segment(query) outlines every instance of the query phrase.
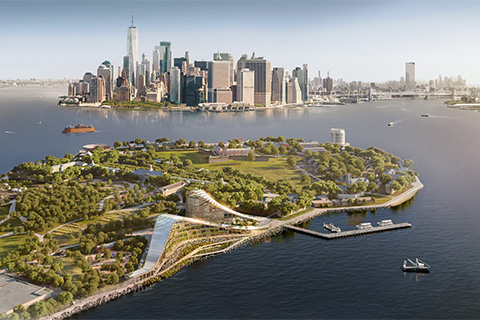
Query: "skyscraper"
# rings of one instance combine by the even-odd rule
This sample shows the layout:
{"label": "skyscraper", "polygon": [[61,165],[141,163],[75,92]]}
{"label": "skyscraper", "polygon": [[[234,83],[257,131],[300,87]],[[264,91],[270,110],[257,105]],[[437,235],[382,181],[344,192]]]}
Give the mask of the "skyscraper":
{"label": "skyscraper", "polygon": [[406,62],[405,69],[405,74],[406,90],[411,90],[415,89],[416,84],[415,81],[415,62]]}
{"label": "skyscraper", "polygon": [[244,69],[237,72],[237,94],[236,99],[237,101],[247,103],[254,106],[254,96],[255,98],[254,83],[255,79],[254,75],[254,71],[248,70],[249,69]]}
{"label": "skyscraper", "polygon": [[255,57],[254,53],[251,58],[245,61],[245,67],[255,72],[255,79],[254,83],[255,91],[255,104],[259,104],[263,106],[270,106],[271,102],[271,90],[272,80],[271,62],[263,57]]}
{"label": "skyscraper", "polygon": [[179,68],[173,67],[170,71],[170,77],[169,81],[170,87],[170,102],[174,103],[175,104],[180,104],[181,100],[181,72]]}
{"label": "skyscraper", "polygon": [[219,52],[213,54],[213,60],[216,61],[227,61],[229,62],[230,74],[229,76],[230,86],[233,84],[234,80],[234,63],[233,56],[229,53],[219,53]]}
{"label": "skyscraper", "polygon": [[286,103],[286,79],[285,75],[284,68],[273,68],[272,79],[272,86],[271,101],[277,103],[281,105]]}
{"label": "skyscraper", "polygon": [[108,61],[104,61],[97,69],[97,76],[103,76],[105,83],[105,88],[107,99],[111,99],[113,96],[113,81],[114,77],[113,72],[113,65]]}
{"label": "skyscraper", "polygon": [[308,101],[308,65],[304,64],[302,69],[299,67],[295,68],[292,72],[292,76],[296,77],[298,81],[299,86],[302,93],[302,97],[300,98],[304,101]]}
{"label": "skyscraper", "polygon": [[298,83],[298,79],[296,77],[292,77],[288,83],[287,84],[287,103],[292,104],[300,104],[302,101],[302,92]]}
{"label": "skyscraper", "polygon": [[129,58],[129,73],[130,71],[129,78],[132,84],[136,76],[136,68],[138,60],[138,32],[137,28],[133,25],[133,14],[132,17],[132,25],[128,28],[127,39],[127,52],[126,56],[130,57]]}
{"label": "skyscraper", "polygon": [[[208,65],[208,102],[219,102],[232,103],[231,91],[230,94],[230,99],[225,97],[229,94],[225,92],[230,89],[230,65],[229,61],[211,61]],[[215,91],[222,88],[221,96],[225,98],[224,101],[218,101],[216,98]]]}
{"label": "skyscraper", "polygon": [[155,46],[153,54],[153,60],[154,70],[158,73],[164,73],[169,72],[172,67],[172,59],[171,46],[171,42],[162,41],[159,46]]}

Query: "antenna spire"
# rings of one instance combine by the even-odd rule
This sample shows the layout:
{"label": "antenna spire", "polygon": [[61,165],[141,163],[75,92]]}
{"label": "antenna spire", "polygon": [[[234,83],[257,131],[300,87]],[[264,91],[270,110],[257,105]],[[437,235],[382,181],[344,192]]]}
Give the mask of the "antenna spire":
{"label": "antenna spire", "polygon": [[132,10],[132,28],[134,25],[134,14]]}

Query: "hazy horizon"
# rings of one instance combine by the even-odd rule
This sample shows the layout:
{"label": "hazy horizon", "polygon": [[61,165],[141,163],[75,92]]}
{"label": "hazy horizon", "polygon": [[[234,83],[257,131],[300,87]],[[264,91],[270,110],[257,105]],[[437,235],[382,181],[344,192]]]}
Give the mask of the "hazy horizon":
{"label": "hazy horizon", "polygon": [[106,59],[119,66],[126,51],[127,28],[131,25],[131,14],[133,10],[139,37],[139,60],[144,52],[151,61],[153,48],[160,41],[172,41],[173,58],[183,56],[185,51],[189,51],[191,60],[211,60],[214,52],[230,52],[237,61],[241,54],[264,56],[272,62],[272,67],[283,67],[290,72],[297,66],[308,64],[311,79],[321,70],[323,77],[329,71],[332,78],[348,81],[383,82],[389,80],[399,80],[405,73],[405,61],[416,62],[416,80],[421,82],[437,78],[439,74],[451,77],[462,75],[469,85],[480,84],[476,53],[480,47],[476,37],[480,22],[476,17],[480,4],[473,1],[281,1],[276,0],[250,1],[63,1],[0,1],[0,40],[8,49],[2,51],[0,79],[80,79],[86,71],[96,73],[96,68]]}

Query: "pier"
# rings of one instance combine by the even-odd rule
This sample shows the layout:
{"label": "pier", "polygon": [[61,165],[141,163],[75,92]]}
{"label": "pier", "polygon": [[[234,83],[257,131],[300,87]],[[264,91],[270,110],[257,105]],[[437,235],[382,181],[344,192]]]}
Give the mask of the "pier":
{"label": "pier", "polygon": [[327,240],[332,240],[341,238],[352,237],[369,234],[394,230],[401,229],[410,228],[413,226],[409,223],[398,223],[382,226],[373,226],[369,228],[352,230],[335,233],[324,233],[307,229],[301,228],[296,226],[288,225],[284,225],[283,228],[291,230],[300,233],[316,237]]}

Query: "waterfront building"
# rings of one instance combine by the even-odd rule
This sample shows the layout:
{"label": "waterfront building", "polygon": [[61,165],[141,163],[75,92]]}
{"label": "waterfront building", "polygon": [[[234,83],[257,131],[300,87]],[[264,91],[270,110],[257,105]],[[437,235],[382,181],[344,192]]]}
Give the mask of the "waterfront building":
{"label": "waterfront building", "polygon": [[212,222],[224,222],[225,215],[224,211],[215,207],[209,202],[204,198],[200,196],[196,193],[196,189],[191,191],[187,192],[186,197],[186,205],[185,216],[192,218],[200,219]]}
{"label": "waterfront building", "polygon": [[77,84],[75,83],[69,83],[68,88],[68,96],[71,97],[76,96],[77,90],[76,92],[77,88]]}
{"label": "waterfront building", "polygon": [[405,90],[411,90],[415,89],[416,84],[415,81],[415,62],[406,62],[405,67],[405,84],[406,82]]}
{"label": "waterfront building", "polygon": [[146,95],[147,89],[145,83],[145,78],[143,74],[139,74],[137,77],[137,97],[145,97]]}
{"label": "waterfront building", "polygon": [[169,72],[172,67],[172,59],[171,46],[171,42],[161,41],[159,46],[155,46],[153,54],[153,64],[154,70],[158,73],[164,73]]}
{"label": "waterfront building", "polygon": [[341,146],[342,146],[346,145],[345,134],[345,130],[340,128],[331,128],[331,143],[333,144],[337,144]]}
{"label": "waterfront building", "polygon": [[232,96],[230,86],[230,65],[229,61],[210,61],[208,65],[208,102],[217,102],[232,103]]}
{"label": "waterfront building", "polygon": [[131,68],[130,57],[128,56],[124,56],[123,61],[123,68],[122,73],[124,69],[125,73],[126,71],[126,76],[130,83],[132,81],[132,77]]}
{"label": "waterfront building", "polygon": [[123,69],[121,74],[122,75],[117,78],[116,85],[116,91],[117,95],[116,96],[116,100],[121,101],[130,101],[131,99],[130,87],[126,71],[127,70]]}
{"label": "waterfront building", "polygon": [[277,103],[281,105],[286,103],[286,79],[285,75],[284,68],[280,68],[276,67],[277,68],[273,68],[272,77],[272,93],[271,100],[273,103]]}
{"label": "waterfront building", "polygon": [[174,103],[175,104],[180,104],[182,100],[181,99],[181,71],[177,67],[173,67],[170,71],[170,77],[169,81],[170,85],[170,102]]}
{"label": "waterfront building", "polygon": [[329,73],[327,71],[327,77],[323,79],[323,88],[326,92],[328,96],[329,95],[332,93],[333,89],[333,79],[329,77]]}
{"label": "waterfront building", "polygon": [[222,53],[218,52],[213,54],[213,60],[216,61],[227,61],[229,64],[229,87],[233,84],[234,80],[234,61],[233,56],[229,53]]}
{"label": "waterfront building", "polygon": [[272,79],[271,62],[263,57],[255,57],[255,52],[251,58],[245,61],[245,67],[255,72],[255,78],[254,83],[255,91],[255,95],[254,99],[255,103],[264,106],[270,106],[271,102],[271,91]]}
{"label": "waterfront building", "polygon": [[296,77],[292,77],[288,83],[287,86],[287,103],[290,104],[301,104],[302,100],[302,92],[298,83],[298,79]]}
{"label": "waterfront building", "polygon": [[303,68],[297,67],[292,71],[292,76],[297,78],[297,79],[302,95],[301,99],[304,101],[308,101],[308,65],[304,63]]}
{"label": "waterfront building", "polygon": [[111,99],[113,96],[113,65],[108,61],[104,61],[97,69],[97,76],[101,76],[104,78],[105,82],[105,87],[106,95],[107,99]]}
{"label": "waterfront building", "polygon": [[138,60],[138,32],[137,28],[133,24],[133,15],[132,17],[132,25],[128,28],[127,39],[127,53],[125,55],[129,57],[129,72],[128,76],[130,81],[135,81],[136,75],[136,68]]}
{"label": "waterfront building", "polygon": [[255,74],[254,70],[245,69],[237,71],[236,99],[234,100],[237,101],[250,104],[250,105],[254,105],[255,101],[254,100],[255,94],[254,90]]}

